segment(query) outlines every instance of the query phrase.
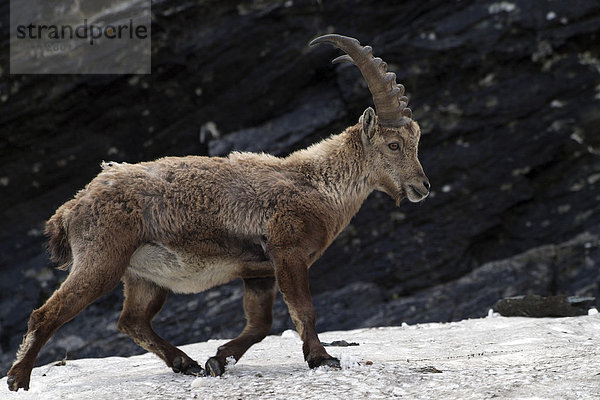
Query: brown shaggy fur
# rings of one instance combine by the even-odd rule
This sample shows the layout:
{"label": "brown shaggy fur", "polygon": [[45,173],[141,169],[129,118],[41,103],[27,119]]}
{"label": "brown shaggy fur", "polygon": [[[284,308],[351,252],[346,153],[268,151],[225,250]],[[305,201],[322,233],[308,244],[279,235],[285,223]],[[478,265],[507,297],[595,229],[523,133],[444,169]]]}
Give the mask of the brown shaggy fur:
{"label": "brown shaggy fur", "polygon": [[245,281],[244,308],[248,324],[240,336],[222,347],[205,365],[209,374],[222,375],[227,357],[239,359],[252,344],[262,340],[271,327],[275,282],[280,289],[302,340],[305,358],[311,368],[321,365],[339,366],[339,362],[327,354],[315,332],[315,316],[308,285],[308,269],[350,221],[372,190],[386,191],[398,204],[404,197],[420,202],[429,193],[429,185],[417,157],[419,129],[415,121],[401,128],[380,127],[373,110],[369,107],[356,125],[309,148],[281,158],[264,154],[234,153],[225,158],[189,157],[169,157],[137,164],[103,164],[103,171],[72,199],[60,207],[48,222],[46,228],[52,260],[60,264],[73,263],[66,281],[40,309],[33,311],[23,343],[9,374],[9,388],[28,388],[30,373],[39,350],[59,327],[100,296],[124,280],[126,300],[117,328],[130,335],[140,346],[155,353],[177,372],[203,373],[195,361],[157,335],[151,327],[151,320],[162,306],[169,290],[192,294],[240,277]]}

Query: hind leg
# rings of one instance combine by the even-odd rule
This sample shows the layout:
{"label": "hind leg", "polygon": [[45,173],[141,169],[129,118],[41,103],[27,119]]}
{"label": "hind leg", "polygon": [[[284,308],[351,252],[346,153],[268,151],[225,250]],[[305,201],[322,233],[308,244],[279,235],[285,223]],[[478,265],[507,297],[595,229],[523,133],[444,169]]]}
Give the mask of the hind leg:
{"label": "hind leg", "polygon": [[149,281],[126,274],[124,279],[125,287],[125,300],[123,310],[119,319],[117,326],[120,331],[128,335],[141,347],[155,354],[165,361],[165,363],[175,371],[195,375],[204,375],[204,371],[194,360],[159,336],[152,328],[151,321],[156,314],[160,311],[167,297],[168,291]]}
{"label": "hind leg", "polygon": [[8,373],[8,385],[10,390],[16,391],[20,388],[29,389],[30,375],[39,351],[51,336],[65,323],[73,318],[87,306],[104,294],[114,289],[118,284],[127,264],[127,262],[110,264],[103,263],[103,268],[96,267],[99,264],[90,259],[75,260],[68,277],[46,302],[43,306],[31,313],[28,325],[28,330],[19,349],[16,359]]}
{"label": "hind leg", "polygon": [[220,347],[216,355],[208,360],[205,366],[207,373],[213,376],[219,376],[223,374],[227,357],[233,357],[237,361],[254,344],[259,342],[269,333],[272,323],[272,312],[275,294],[275,278],[254,278],[252,279],[244,279],[244,295],[243,302],[247,323],[241,334],[236,338]]}

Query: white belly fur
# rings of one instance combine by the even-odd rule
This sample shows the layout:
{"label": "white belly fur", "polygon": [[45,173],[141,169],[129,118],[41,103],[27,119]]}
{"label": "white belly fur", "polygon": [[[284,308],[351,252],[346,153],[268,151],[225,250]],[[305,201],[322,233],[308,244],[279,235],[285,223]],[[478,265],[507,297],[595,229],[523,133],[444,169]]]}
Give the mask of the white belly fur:
{"label": "white belly fur", "polygon": [[153,282],[162,287],[167,288],[176,293],[197,293],[228,282],[238,277],[242,265],[236,258],[211,257],[200,257],[194,254],[175,252],[157,243],[147,243],[138,248],[131,257],[129,271],[134,275]]}

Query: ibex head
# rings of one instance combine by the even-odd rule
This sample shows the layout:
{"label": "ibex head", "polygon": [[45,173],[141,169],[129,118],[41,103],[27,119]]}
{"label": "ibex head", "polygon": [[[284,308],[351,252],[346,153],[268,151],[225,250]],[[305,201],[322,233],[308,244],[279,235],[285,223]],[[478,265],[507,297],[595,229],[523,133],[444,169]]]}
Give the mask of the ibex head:
{"label": "ibex head", "polygon": [[335,34],[328,34],[315,39],[309,44],[329,43],[348,53],[333,60],[332,63],[349,62],[358,67],[366,81],[373,98],[376,112],[370,107],[365,110],[359,121],[362,125],[362,136],[366,155],[372,164],[376,188],[387,193],[398,203],[406,196],[411,202],[419,202],[429,195],[430,184],[417,157],[417,151],[420,134],[420,128],[412,118],[412,112],[408,106],[408,99],[404,94],[404,85],[396,83],[396,74],[387,71],[387,64],[379,58],[373,58],[371,46],[361,46],[357,39]]}

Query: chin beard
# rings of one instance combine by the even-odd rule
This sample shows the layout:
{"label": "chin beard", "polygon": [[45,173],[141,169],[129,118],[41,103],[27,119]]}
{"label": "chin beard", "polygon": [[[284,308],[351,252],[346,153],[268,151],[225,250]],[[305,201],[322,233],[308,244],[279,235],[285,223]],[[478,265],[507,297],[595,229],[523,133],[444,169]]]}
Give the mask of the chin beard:
{"label": "chin beard", "polygon": [[396,206],[399,207],[402,200],[406,198],[407,198],[407,194],[404,188],[402,188],[388,187],[384,185],[377,188],[375,189],[387,194],[392,200],[394,200]]}
{"label": "chin beard", "polygon": [[379,190],[385,193],[393,200],[394,200],[396,207],[399,207],[402,200],[406,198],[407,198],[407,196],[404,190],[397,190],[391,191],[393,190],[387,190],[386,188],[382,188]]}
{"label": "chin beard", "polygon": [[399,207],[401,202],[406,196],[405,194],[401,192],[402,193],[398,193],[398,195],[394,197],[392,197],[395,201],[396,207]]}

